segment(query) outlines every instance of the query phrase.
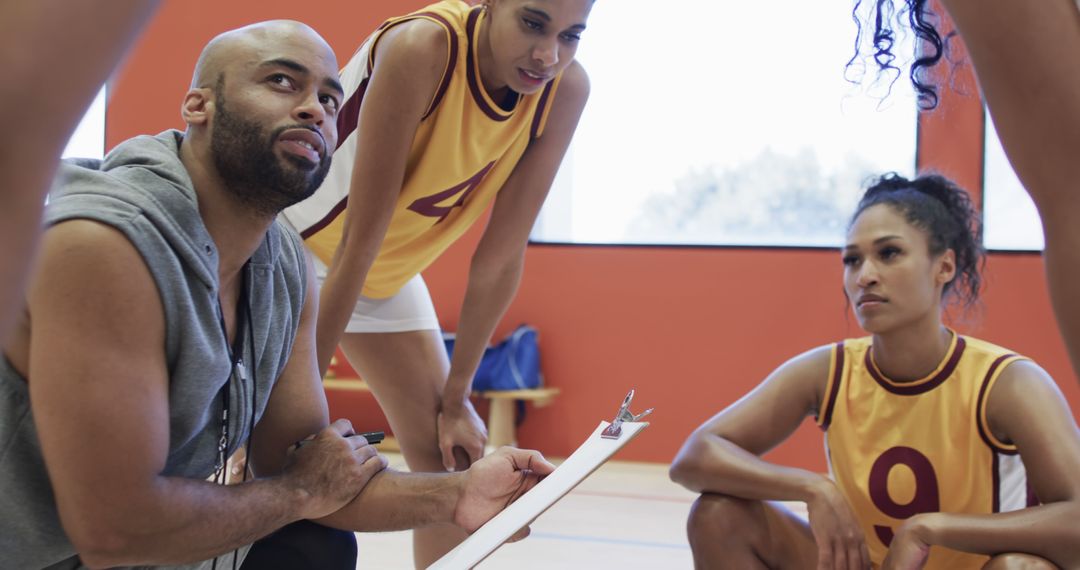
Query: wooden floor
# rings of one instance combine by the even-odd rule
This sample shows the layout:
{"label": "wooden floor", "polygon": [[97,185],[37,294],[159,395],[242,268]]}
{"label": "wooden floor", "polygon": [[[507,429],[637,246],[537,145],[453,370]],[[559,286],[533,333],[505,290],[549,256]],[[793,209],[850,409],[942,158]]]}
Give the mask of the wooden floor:
{"label": "wooden floor", "polygon": [[[513,570],[581,568],[646,569],[692,568],[691,555],[685,534],[685,520],[694,495],[668,480],[666,465],[610,461],[594,473],[533,523],[531,536],[523,541],[503,546],[477,567],[486,570]],[[358,569],[412,569],[411,537],[409,532],[374,534],[358,534],[359,554]],[[405,469],[399,455],[389,454],[393,468]]]}

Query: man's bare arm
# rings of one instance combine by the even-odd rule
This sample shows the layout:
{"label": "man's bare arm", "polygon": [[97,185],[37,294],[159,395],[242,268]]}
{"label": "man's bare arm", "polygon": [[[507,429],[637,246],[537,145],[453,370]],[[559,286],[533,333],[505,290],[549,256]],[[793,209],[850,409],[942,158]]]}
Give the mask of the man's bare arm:
{"label": "man's bare arm", "polygon": [[116,229],[94,222],[80,220],[61,223],[46,232],[40,265],[30,290],[31,350],[28,375],[34,416],[63,526],[85,563],[96,566],[177,563],[203,560],[248,543],[290,522],[332,511],[356,494],[333,500],[314,491],[309,484],[321,465],[316,456],[352,457],[354,445],[340,434],[344,425],[319,432],[320,446],[306,446],[291,458],[295,467],[281,476],[227,488],[203,481],[162,476],[169,447],[168,377],[164,351],[165,325],[160,297],[150,273],[132,244]]}

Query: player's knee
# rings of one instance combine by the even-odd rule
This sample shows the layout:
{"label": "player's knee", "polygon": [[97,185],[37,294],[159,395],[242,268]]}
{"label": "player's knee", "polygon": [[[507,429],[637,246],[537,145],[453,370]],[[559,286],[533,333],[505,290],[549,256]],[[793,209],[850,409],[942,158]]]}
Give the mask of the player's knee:
{"label": "player's knee", "polygon": [[755,528],[760,509],[760,503],[719,494],[704,493],[692,505],[687,523],[687,531],[691,545],[698,541],[712,542],[738,536],[744,536]]}
{"label": "player's knee", "polygon": [[414,434],[398,437],[398,441],[404,459],[410,470],[414,472],[440,472],[445,471],[441,451],[438,445],[437,436],[433,433],[420,435]]}
{"label": "player's knee", "polygon": [[983,570],[1059,570],[1056,565],[1040,557],[1028,554],[1012,553],[994,556],[986,565],[983,566]]}

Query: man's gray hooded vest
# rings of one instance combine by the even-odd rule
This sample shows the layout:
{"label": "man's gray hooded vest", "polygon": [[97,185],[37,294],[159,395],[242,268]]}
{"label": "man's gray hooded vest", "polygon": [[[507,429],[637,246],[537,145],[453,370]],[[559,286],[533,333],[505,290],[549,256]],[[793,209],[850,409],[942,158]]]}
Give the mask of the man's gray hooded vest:
{"label": "man's gray hooded vest", "polygon": [[[77,160],[62,165],[45,215],[48,226],[72,219],[94,220],[122,231],[142,256],[160,292],[166,328],[164,349],[169,375],[169,447],[164,476],[206,479],[214,469],[221,430],[222,389],[229,379],[232,366],[218,316],[218,252],[201,219],[192,183],[178,156],[183,133],[169,130],[156,136],[139,136],[118,146],[101,161]],[[0,569],[62,568],[77,567],[74,549],[62,529],[41,452],[30,407],[28,385],[5,358],[0,358]],[[303,306],[306,280],[303,244],[295,233],[274,222],[247,266],[254,356],[247,339],[242,341],[249,382],[232,381],[230,396],[230,454],[247,439],[253,395],[251,378],[258,380],[254,395],[256,420],[262,414],[273,385],[288,361]],[[110,443],[124,446],[122,439]]]}

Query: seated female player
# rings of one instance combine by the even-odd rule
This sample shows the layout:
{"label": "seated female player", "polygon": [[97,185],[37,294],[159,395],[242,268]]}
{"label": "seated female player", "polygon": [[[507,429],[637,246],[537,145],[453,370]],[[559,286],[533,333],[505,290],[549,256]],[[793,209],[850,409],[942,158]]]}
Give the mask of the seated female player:
{"label": "seated female player", "polygon": [[[845,291],[860,324],[871,335],[817,348],[787,361],[752,392],[711,419],[689,436],[671,468],[671,479],[702,495],[691,509],[687,529],[696,564],[703,568],[940,568],[1080,568],[1080,477],[1080,432],[1055,382],[1037,364],[1004,348],[954,332],[942,323],[943,304],[953,294],[970,305],[977,300],[982,254],[980,225],[966,192],[940,176],[922,176],[912,180],[887,174],[866,191],[851,221],[842,255]],[[759,456],[783,441],[810,414],[824,431],[831,476],[765,462]],[[770,500],[806,502],[810,521],[802,520]]]}

